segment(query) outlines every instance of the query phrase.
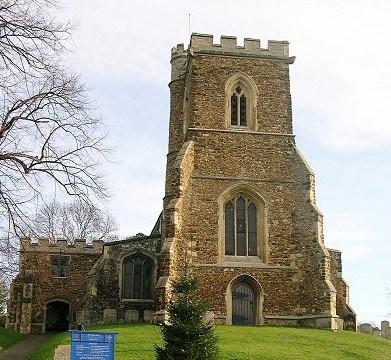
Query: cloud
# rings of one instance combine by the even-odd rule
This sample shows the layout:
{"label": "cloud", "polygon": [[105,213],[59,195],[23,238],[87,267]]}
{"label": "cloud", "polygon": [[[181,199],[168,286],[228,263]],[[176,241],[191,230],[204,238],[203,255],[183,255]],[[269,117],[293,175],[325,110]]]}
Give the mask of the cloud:
{"label": "cloud", "polygon": [[111,130],[112,142],[117,148],[115,163],[107,166],[109,181],[115,195],[110,203],[113,214],[119,222],[121,238],[141,231],[148,234],[161,210],[164,193],[164,171],[168,131],[168,84],[170,76],[170,49],[178,43],[189,43],[189,14],[191,14],[190,32],[212,33],[218,43],[221,34],[237,36],[239,45],[247,37],[260,38],[262,46],[266,48],[268,39],[290,41],[290,54],[297,57],[290,69],[295,131],[298,135],[298,143],[317,173],[317,198],[324,213],[325,237],[326,246],[343,250],[344,274],[351,285],[352,297],[358,305],[356,309],[360,316],[371,319],[374,312],[368,293],[375,298],[383,296],[382,285],[374,282],[382,273],[386,274],[391,250],[389,238],[387,199],[391,196],[386,184],[390,175],[389,167],[391,131],[391,108],[388,104],[391,97],[391,73],[388,62],[391,54],[389,43],[391,2],[387,0],[329,0],[325,1],[291,0],[276,0],[272,2],[225,0],[175,0],[169,1],[149,0],[68,0],[62,3],[68,8],[63,13],[64,18],[74,18],[78,23],[78,29],[73,34],[76,50],[71,57],[72,66],[79,71],[96,98]]}
{"label": "cloud", "polygon": [[78,49],[73,60],[86,78],[99,78],[103,81],[121,81],[125,80],[165,84],[169,81],[170,48],[180,42],[188,42],[188,15],[191,14],[190,31],[213,33],[217,43],[221,34],[237,36],[240,44],[244,37],[260,37],[265,48],[269,38],[290,40],[292,54],[298,57],[291,69],[294,109],[296,121],[306,127],[321,145],[344,151],[361,151],[368,148],[382,146],[391,140],[391,109],[388,105],[391,94],[391,74],[388,63],[391,53],[391,47],[387,46],[391,26],[387,17],[391,8],[389,1],[366,2],[362,1],[328,1],[323,3],[303,1],[279,1],[262,5],[257,1],[246,1],[244,8],[253,10],[241,15],[236,1],[172,1],[168,2],[137,0],[131,1],[117,0],[110,6],[103,0],[88,1],[68,0],[67,14],[79,20],[79,27],[73,34]]}
{"label": "cloud", "polygon": [[325,238],[326,246],[332,248],[336,248],[342,251],[344,260],[361,260],[366,259],[374,255],[382,245],[382,244],[385,239],[373,229],[366,216],[359,212],[345,212],[341,211],[328,214],[325,220]]}
{"label": "cloud", "polygon": [[117,174],[111,178],[111,186],[115,189],[115,193],[110,203],[112,209],[115,210],[116,220],[121,224],[119,234],[120,238],[124,238],[131,235],[141,232],[149,234],[153,227],[162,209],[164,192],[164,182],[162,178],[138,179],[129,179],[119,174]]}
{"label": "cloud", "polygon": [[[391,74],[384,74],[381,82],[376,83],[361,76],[358,82],[353,75],[349,81],[345,79],[339,81],[337,76],[330,75],[328,79],[322,79],[322,76],[317,76],[317,84],[302,84],[306,89],[306,93],[300,93],[296,98],[299,107],[299,115],[298,124],[302,126],[308,126],[312,134],[316,136],[323,146],[328,146],[337,150],[356,151],[371,148],[376,148],[386,145],[391,139],[391,108],[388,104],[391,97],[391,89],[383,81],[391,82]],[[380,73],[374,76],[382,76]],[[349,65],[340,64],[344,67]]]}

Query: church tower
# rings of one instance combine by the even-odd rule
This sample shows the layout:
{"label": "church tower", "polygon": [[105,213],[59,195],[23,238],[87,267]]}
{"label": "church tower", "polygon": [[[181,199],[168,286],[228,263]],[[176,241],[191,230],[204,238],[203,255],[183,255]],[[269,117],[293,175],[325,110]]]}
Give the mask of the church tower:
{"label": "church tower", "polygon": [[262,48],[258,39],[244,39],[244,45],[238,47],[236,37],[222,36],[219,44],[214,44],[212,35],[192,34],[189,48],[185,50],[182,44],[172,49],[171,61],[169,146],[167,157],[166,182],[164,202],[162,240],[156,296],[157,318],[163,317],[166,305],[170,298],[170,282],[180,275],[185,262],[199,282],[202,296],[210,301],[215,322],[227,324],[289,324],[334,329],[343,327],[343,320],[355,315],[348,304],[348,288],[341,276],[341,263],[340,252],[324,247],[322,216],[316,205],[313,173],[297,149],[293,132],[289,75],[289,65],[293,64],[295,57],[290,57],[287,41],[269,41],[267,48]]}

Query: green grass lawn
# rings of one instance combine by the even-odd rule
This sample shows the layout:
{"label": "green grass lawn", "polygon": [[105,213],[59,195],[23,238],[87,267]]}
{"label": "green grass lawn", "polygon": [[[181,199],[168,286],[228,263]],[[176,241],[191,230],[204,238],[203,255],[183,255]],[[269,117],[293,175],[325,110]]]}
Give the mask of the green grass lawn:
{"label": "green grass lawn", "polygon": [[25,338],[25,335],[23,335],[17,332],[0,327],[0,352]]}
{"label": "green grass lawn", "polygon": [[[334,332],[330,331],[300,328],[262,326],[258,327],[217,326],[216,331],[219,337],[221,360],[254,360],[258,359],[267,360],[334,360],[352,359],[357,360],[362,359],[391,360],[391,341],[380,339],[367,335],[348,332]],[[88,329],[107,331],[115,331],[119,332],[115,349],[115,360],[154,360],[154,344],[161,344],[161,339],[159,328],[151,325],[137,324],[113,324],[115,325],[96,326]],[[54,349],[60,344],[69,344],[69,337],[67,333],[62,333],[54,336],[41,346],[29,360],[52,360],[54,356]]]}

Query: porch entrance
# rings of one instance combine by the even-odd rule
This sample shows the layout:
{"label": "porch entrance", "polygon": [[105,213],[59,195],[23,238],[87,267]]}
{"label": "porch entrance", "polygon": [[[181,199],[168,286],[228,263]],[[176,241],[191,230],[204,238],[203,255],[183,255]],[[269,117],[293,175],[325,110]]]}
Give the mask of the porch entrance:
{"label": "porch entrance", "polygon": [[69,304],[63,301],[57,300],[51,302],[47,304],[46,315],[46,332],[63,332],[69,330],[70,306]]}

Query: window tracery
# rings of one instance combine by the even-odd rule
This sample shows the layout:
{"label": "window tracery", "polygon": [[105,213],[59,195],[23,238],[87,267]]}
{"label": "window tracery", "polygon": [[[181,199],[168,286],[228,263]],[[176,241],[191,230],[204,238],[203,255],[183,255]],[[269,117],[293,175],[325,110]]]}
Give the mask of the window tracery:
{"label": "window tracery", "polygon": [[153,264],[153,260],[147,256],[142,254],[136,254],[126,258],[123,263],[123,287],[122,285],[123,293],[123,298],[128,299],[152,299],[152,284]]}
{"label": "window tracery", "polygon": [[228,201],[225,206],[225,255],[238,256],[258,256],[257,242],[257,209],[255,204],[251,200],[241,195],[233,198]]}
{"label": "window tracery", "polygon": [[226,115],[227,119],[227,126],[232,128],[239,127],[248,128],[256,131],[256,110],[257,90],[255,85],[251,78],[244,74],[239,72],[230,77],[226,83],[225,90],[226,91],[227,107]]}
{"label": "window tracery", "polygon": [[220,253],[219,254],[220,261],[225,262],[246,262],[267,263],[269,250],[268,246],[267,225],[267,213],[265,200],[251,187],[244,184],[238,184],[229,188],[220,195],[219,200],[220,227],[219,234]]}
{"label": "window tracery", "polygon": [[68,277],[69,269],[68,262],[68,258],[66,257],[54,257],[52,258],[51,259],[51,273],[53,277]]}
{"label": "window tracery", "polygon": [[246,117],[247,113],[247,99],[246,94],[242,92],[242,88],[239,84],[235,89],[234,93],[231,96],[231,125],[237,126],[237,125],[241,126],[245,126],[247,125],[247,121]]}

